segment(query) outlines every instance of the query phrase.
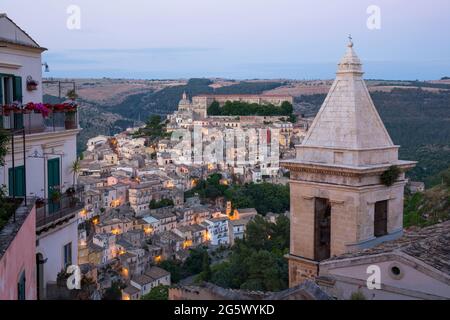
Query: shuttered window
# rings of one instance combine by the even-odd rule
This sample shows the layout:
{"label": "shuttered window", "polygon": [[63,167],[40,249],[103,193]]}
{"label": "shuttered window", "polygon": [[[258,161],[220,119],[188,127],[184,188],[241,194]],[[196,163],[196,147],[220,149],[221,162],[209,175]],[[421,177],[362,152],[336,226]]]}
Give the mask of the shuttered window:
{"label": "shuttered window", "polygon": [[60,163],[59,158],[54,158],[56,159],[49,159],[48,162],[48,181],[49,195],[53,188],[59,186],[60,184]]}
{"label": "shuttered window", "polygon": [[9,104],[15,101],[22,102],[23,98],[23,88],[22,77],[8,74],[0,74],[0,104]]}
{"label": "shuttered window", "polygon": [[18,76],[14,76],[13,79],[13,100],[16,101],[22,102],[22,97],[23,99],[22,92],[22,78]]}
{"label": "shuttered window", "polygon": [[4,103],[3,96],[4,98],[3,87],[3,74],[0,74],[0,105],[3,105]]}
{"label": "shuttered window", "polygon": [[10,168],[8,173],[9,175],[9,196],[18,196],[20,197],[25,196],[25,181],[26,183],[25,174],[25,170],[24,166],[19,166],[14,168]]}

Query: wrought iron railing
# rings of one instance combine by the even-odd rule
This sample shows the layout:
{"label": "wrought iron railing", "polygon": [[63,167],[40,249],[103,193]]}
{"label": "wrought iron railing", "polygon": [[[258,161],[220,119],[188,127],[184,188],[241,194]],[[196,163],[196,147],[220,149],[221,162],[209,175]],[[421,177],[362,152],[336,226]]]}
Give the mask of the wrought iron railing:
{"label": "wrought iron railing", "polygon": [[12,130],[25,129],[25,133],[29,134],[47,132],[54,132],[74,129],[78,129],[78,111],[68,112],[52,112],[45,118],[41,113],[31,112],[26,113],[6,112],[5,113],[0,106],[0,128]]}
{"label": "wrought iron railing", "polygon": [[83,192],[84,192],[82,188],[76,188],[73,193],[66,193],[62,194],[59,198],[55,199],[38,200],[36,203],[36,225],[38,228],[49,224],[74,214],[77,215],[84,207],[84,199]]}

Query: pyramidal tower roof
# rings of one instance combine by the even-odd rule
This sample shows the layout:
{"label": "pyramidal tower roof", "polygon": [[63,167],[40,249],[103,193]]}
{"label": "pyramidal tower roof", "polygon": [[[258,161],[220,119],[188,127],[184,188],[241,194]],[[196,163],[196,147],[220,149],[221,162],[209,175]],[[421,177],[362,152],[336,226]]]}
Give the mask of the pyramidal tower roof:
{"label": "pyramidal tower roof", "polygon": [[353,42],[350,38],[346,53],[338,65],[337,76],[302,145],[303,146],[345,149],[359,150],[366,149],[374,149],[395,147],[374,105],[362,76],[363,74],[361,62],[354,50]]}

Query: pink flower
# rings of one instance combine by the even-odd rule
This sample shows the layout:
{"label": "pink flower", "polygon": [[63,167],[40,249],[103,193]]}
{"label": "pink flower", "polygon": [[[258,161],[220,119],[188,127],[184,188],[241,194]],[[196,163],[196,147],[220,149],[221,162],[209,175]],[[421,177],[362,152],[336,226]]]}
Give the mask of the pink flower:
{"label": "pink flower", "polygon": [[47,118],[49,114],[49,110],[45,105],[41,103],[37,103],[36,105],[35,103],[35,110],[39,111],[45,119],[46,118]]}

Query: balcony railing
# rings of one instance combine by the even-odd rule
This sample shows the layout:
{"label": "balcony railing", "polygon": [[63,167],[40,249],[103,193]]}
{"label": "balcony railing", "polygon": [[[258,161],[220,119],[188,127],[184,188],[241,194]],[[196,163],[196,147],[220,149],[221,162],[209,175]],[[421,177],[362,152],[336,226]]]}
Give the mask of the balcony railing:
{"label": "balcony railing", "polygon": [[[78,111],[66,112],[55,112],[49,113],[47,117],[44,117],[41,113],[31,112],[27,113],[5,112],[0,107],[0,128],[11,130],[25,129],[25,133],[28,134],[63,131],[67,130],[78,129]],[[20,134],[21,132],[16,133]]]}
{"label": "balcony railing", "polygon": [[42,202],[37,201],[36,208],[36,227],[39,228],[58,221],[68,217],[73,214],[77,215],[79,211],[84,208],[83,188],[78,188],[73,194],[69,194],[65,193],[59,199],[55,200],[48,199]]}

